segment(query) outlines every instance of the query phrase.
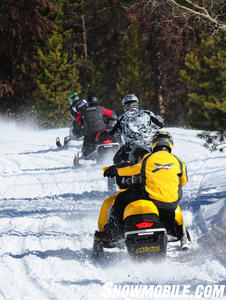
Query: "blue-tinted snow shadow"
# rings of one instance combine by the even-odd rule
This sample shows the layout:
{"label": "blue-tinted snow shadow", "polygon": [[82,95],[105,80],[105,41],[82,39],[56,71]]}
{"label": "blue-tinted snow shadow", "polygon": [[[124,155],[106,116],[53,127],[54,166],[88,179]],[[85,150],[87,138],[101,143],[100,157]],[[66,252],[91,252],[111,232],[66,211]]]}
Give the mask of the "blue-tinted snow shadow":
{"label": "blue-tinted snow shadow", "polygon": [[110,194],[106,191],[107,192],[102,192],[93,190],[89,192],[86,191],[80,194],[73,193],[69,193],[57,194],[50,196],[39,197],[27,198],[1,198],[0,201],[10,201],[8,200],[17,201],[33,201],[48,200],[65,199],[63,200],[71,199],[69,200],[79,201],[83,199],[95,200],[98,199],[104,199]]}
{"label": "blue-tinted snow shadow", "polygon": [[[67,166],[69,167],[61,167],[45,168],[41,168],[27,169],[23,169],[20,171],[25,172],[30,172],[34,171],[32,172],[43,171],[52,171],[65,170],[76,169],[72,166]],[[26,174],[22,173],[24,174],[20,174],[24,176]],[[19,173],[18,175],[20,175]]]}
{"label": "blue-tinted snow shadow", "polygon": [[[203,157],[202,162],[213,160],[226,159],[226,156],[224,155],[222,156],[210,157],[204,158]],[[198,162],[197,163],[199,164],[200,163],[200,159],[194,159],[196,160],[191,160],[187,162],[187,164],[192,163]]]}
{"label": "blue-tinted snow shadow", "polygon": [[196,194],[192,200],[186,201],[186,197],[181,204],[182,211],[186,209],[192,211],[194,218],[193,223],[191,227],[195,231],[199,230],[202,232],[198,234],[198,247],[194,253],[191,253],[191,260],[195,257],[199,257],[199,261],[202,259],[216,259],[224,266],[226,265],[225,261],[226,257],[226,253],[225,249],[226,245],[225,234],[225,227],[224,223],[225,217],[225,207],[226,191],[212,192],[212,188],[206,188],[202,189],[200,193]]}
{"label": "blue-tinted snow shadow", "polygon": [[102,258],[96,258],[93,254],[93,253],[92,249],[86,249],[84,248],[80,250],[72,250],[68,248],[64,248],[64,249],[53,250],[39,251],[27,251],[24,253],[20,254],[6,253],[11,257],[17,259],[22,259],[29,256],[34,256],[38,257],[42,259],[46,259],[52,257],[56,257],[62,260],[71,260],[76,261],[82,264],[84,264],[84,262],[90,262],[90,263],[99,267],[105,267],[110,266],[116,262],[118,262],[122,261],[123,256],[128,257],[127,253],[122,251],[115,253],[117,252],[105,252]]}
{"label": "blue-tinted snow shadow", "polygon": [[52,250],[40,251],[25,251],[27,252],[21,254],[17,254],[9,253],[8,255],[12,257],[17,259],[21,259],[28,256],[32,255],[38,257],[42,259],[45,259],[51,257],[55,257],[59,258],[63,260],[75,260],[79,262],[83,263],[91,257],[91,251],[87,249],[82,249],[84,250],[78,251],[70,250],[69,248],[65,248],[65,249]]}
{"label": "blue-tinted snow shadow", "polygon": [[42,154],[50,152],[58,152],[69,149],[81,149],[81,145],[75,145],[77,146],[73,145],[75,146],[70,146],[58,148],[47,149],[45,150],[34,151],[26,152],[22,152],[18,153],[18,155],[22,155],[35,154]]}
{"label": "blue-tinted snow shadow", "polygon": [[[45,168],[41,168],[25,169],[21,169],[22,172],[30,172],[47,171],[53,171],[70,170],[81,170],[85,168],[83,167],[87,167],[87,166],[83,165],[76,166],[76,167],[72,165],[72,166],[59,167]],[[99,170],[99,168],[98,164],[94,162],[93,164],[89,165],[88,167],[97,167]],[[17,176],[22,176],[26,175],[23,173],[21,174],[17,174]],[[12,176],[15,176],[15,174],[12,174]],[[33,175],[31,174],[25,174],[27,175]],[[7,176],[9,176],[8,174]]]}
{"label": "blue-tinted snow shadow", "polygon": [[217,192],[213,193],[206,193],[210,190],[208,188],[206,189],[202,189],[202,193],[199,194],[191,200],[187,201],[184,197],[180,203],[181,208],[184,209],[191,209],[194,211],[195,211],[199,210],[202,205],[210,205],[221,199],[226,199],[226,191]]}
{"label": "blue-tinted snow shadow", "polygon": [[[41,197],[29,198],[4,198],[0,199],[3,205],[3,201],[25,201],[29,202],[36,201],[45,201],[45,200],[49,202],[50,200],[55,201],[63,200],[65,201],[70,200],[77,202],[84,200],[102,201],[109,196],[108,192],[91,191],[89,192],[84,192],[80,194],[70,193],[66,193],[57,195]],[[6,217],[10,217],[12,218],[16,217],[20,217],[32,215],[40,215],[63,214],[73,214],[74,212],[72,208],[67,209],[61,208],[63,209],[43,209],[45,208],[39,209],[32,209],[24,211],[25,210],[18,210],[18,206],[15,206],[15,209],[11,208],[12,209],[4,209],[4,204],[2,209],[0,209],[0,218]],[[74,207],[75,211],[78,211],[78,207]]]}
{"label": "blue-tinted snow shadow", "polygon": [[[43,171],[47,172],[50,171],[58,171],[75,170],[81,170],[72,166],[66,166],[64,167],[59,167],[45,168],[41,168],[25,169],[21,169],[22,172],[24,172],[25,173],[20,173],[16,174],[15,173],[9,174],[2,174],[3,177],[8,177],[23,176],[27,175],[34,176],[34,174],[34,173],[31,172],[42,172],[39,174],[43,174]],[[36,173],[35,175],[37,175],[40,173]]]}
{"label": "blue-tinted snow shadow", "polygon": [[61,281],[56,281],[56,282],[61,284],[65,286],[76,285],[83,286],[87,286],[89,284],[94,284],[103,285],[106,283],[102,281],[97,279],[83,279],[85,280],[73,281],[69,281],[65,280]]}

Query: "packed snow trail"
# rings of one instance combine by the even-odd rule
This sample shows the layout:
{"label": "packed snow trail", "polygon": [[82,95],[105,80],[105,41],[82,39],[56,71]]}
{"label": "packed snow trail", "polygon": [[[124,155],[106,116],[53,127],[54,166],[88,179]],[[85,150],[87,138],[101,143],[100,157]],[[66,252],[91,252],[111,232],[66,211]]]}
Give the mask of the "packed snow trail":
{"label": "packed snow trail", "polygon": [[[184,195],[180,203],[188,229],[193,241],[193,251],[187,254],[179,252],[179,244],[170,245],[166,261],[159,264],[131,262],[125,250],[107,250],[106,259],[100,264],[92,258],[93,233],[97,228],[97,219],[102,201],[108,196],[106,179],[102,175],[101,167],[96,166],[94,162],[85,162],[80,169],[73,169],[73,156],[81,147],[81,142],[74,142],[73,146],[65,150],[58,150],[55,145],[56,136],[62,138],[68,134],[68,128],[60,129],[42,130],[26,127],[19,127],[12,123],[1,121],[0,126],[0,256],[0,299],[20,300],[29,299],[55,299],[59,300],[82,299],[108,299],[104,290],[104,285],[109,282],[118,285],[152,285],[162,284],[191,285],[193,289],[199,284],[206,285],[224,285],[226,277],[225,243],[226,239],[226,213],[225,209],[226,189],[226,153],[211,153],[202,146],[202,141],[196,137],[197,131],[174,128],[168,128],[175,140],[174,153],[184,160],[187,165],[189,181],[184,188]],[[225,295],[219,299],[226,299]]]}

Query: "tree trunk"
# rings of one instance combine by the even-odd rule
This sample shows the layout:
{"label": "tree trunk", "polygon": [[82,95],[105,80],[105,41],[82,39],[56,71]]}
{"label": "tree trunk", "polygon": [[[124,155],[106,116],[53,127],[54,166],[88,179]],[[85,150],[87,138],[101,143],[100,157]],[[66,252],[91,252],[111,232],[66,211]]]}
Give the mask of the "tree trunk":
{"label": "tree trunk", "polygon": [[82,22],[83,38],[83,42],[84,56],[85,60],[86,60],[88,56],[87,45],[87,37],[86,30],[85,17],[84,15],[80,16],[82,17]]}

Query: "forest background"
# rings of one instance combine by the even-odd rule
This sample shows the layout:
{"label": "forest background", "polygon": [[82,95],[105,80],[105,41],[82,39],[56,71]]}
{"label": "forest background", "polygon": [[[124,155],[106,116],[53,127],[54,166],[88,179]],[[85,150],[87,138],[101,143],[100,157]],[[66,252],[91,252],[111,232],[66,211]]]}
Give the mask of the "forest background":
{"label": "forest background", "polygon": [[226,93],[225,6],[224,0],[155,0],[149,1],[115,0],[2,0],[0,4],[0,116],[21,121],[28,118],[34,120],[41,128],[69,126],[71,121],[67,96],[76,90],[82,99],[90,95],[97,96],[104,106],[112,109],[118,114],[122,113],[121,100],[125,94],[134,93],[139,97],[142,107],[162,116],[167,127],[177,126],[204,130],[201,134],[209,148],[223,150],[225,138],[226,120]]}

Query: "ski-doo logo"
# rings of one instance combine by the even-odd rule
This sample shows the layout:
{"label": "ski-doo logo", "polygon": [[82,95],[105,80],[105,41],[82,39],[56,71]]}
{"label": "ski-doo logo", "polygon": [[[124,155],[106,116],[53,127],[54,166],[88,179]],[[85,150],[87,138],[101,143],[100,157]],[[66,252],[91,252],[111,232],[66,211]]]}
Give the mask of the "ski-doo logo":
{"label": "ski-doo logo", "polygon": [[172,165],[175,163],[172,163],[164,165],[155,163],[156,167],[157,168],[152,171],[153,173],[163,169],[166,170],[170,170]]}
{"label": "ski-doo logo", "polygon": [[136,250],[136,254],[148,252],[156,252],[160,251],[160,246],[153,246],[147,247],[148,246],[144,247],[138,248]]}

